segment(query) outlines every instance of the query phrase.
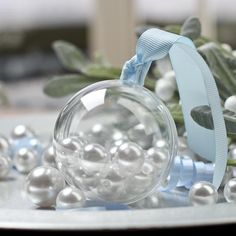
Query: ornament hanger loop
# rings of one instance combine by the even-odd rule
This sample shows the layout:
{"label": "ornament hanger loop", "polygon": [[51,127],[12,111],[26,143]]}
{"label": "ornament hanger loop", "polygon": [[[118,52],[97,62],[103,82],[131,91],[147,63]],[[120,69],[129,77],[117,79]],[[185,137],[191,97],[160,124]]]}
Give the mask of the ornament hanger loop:
{"label": "ornament hanger loop", "polygon": [[[197,52],[195,47],[192,41],[185,37],[157,29],[151,29],[144,32],[138,40],[136,50],[136,55],[124,64],[121,76],[121,79],[124,84],[143,86],[145,78],[152,62],[163,58],[169,55],[175,73],[183,110],[185,125],[188,137],[188,144],[192,150],[206,159],[215,163],[215,169],[213,179],[213,183],[218,189],[224,175],[227,161],[227,139],[226,130],[221,107],[218,91],[213,77],[208,67],[202,58]],[[208,130],[198,125],[192,118],[190,113],[193,108],[202,105],[210,106],[213,118],[214,130]]]}

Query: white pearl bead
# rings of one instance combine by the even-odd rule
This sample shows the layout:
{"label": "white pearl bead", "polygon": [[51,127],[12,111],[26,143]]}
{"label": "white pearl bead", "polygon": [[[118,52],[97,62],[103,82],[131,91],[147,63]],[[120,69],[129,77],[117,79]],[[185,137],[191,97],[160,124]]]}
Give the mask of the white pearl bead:
{"label": "white pearl bead", "polygon": [[129,130],[128,131],[128,137],[132,142],[136,143],[144,149],[147,149],[151,147],[152,146],[153,138],[153,134],[148,134],[147,136],[147,133],[143,124],[139,124],[133,127]]}
{"label": "white pearl bead", "polygon": [[55,151],[53,147],[54,146],[50,146],[46,148],[43,153],[42,158],[43,165],[50,166],[56,168],[55,155],[56,157]]}
{"label": "white pearl bead", "polygon": [[12,130],[11,135],[11,136],[13,139],[17,139],[22,138],[28,136],[32,136],[30,137],[34,136],[34,132],[31,130],[32,129],[23,125],[18,125]]}
{"label": "white pearl bead", "polygon": [[125,142],[127,143],[124,143],[119,147],[115,156],[117,163],[118,164],[120,173],[124,176],[132,175],[133,174],[139,172],[144,162],[144,153],[141,147],[134,143],[130,142]]}
{"label": "white pearl bead", "polygon": [[30,172],[26,179],[25,184],[25,188],[28,198],[36,205],[40,207],[50,207],[55,205],[56,203],[56,198],[59,192],[64,188],[65,184],[65,182],[62,176],[58,170],[54,168],[46,166],[42,166],[36,168]]}
{"label": "white pearl bead", "polygon": [[61,144],[62,146],[70,151],[74,152],[76,151],[80,151],[82,147],[83,144],[82,144],[81,140],[74,137],[68,137],[70,138],[66,138],[62,140]]}
{"label": "white pearl bead", "polygon": [[14,164],[17,170],[22,173],[28,173],[34,168],[37,166],[38,160],[37,155],[31,150],[26,148],[22,148],[18,150],[14,158]]}
{"label": "white pearl bead", "polygon": [[7,156],[0,154],[0,179],[5,179],[3,178],[7,177],[8,173],[10,172],[11,166],[11,159]]}
{"label": "white pearl bead", "polygon": [[232,202],[236,203],[236,178],[232,178],[234,179],[229,180],[226,184],[224,188],[224,196],[227,202]]}
{"label": "white pearl bead", "polygon": [[156,168],[161,169],[167,164],[168,158],[167,154],[162,150],[158,148],[154,147],[155,148],[150,148],[147,152],[147,159],[151,161],[151,162]]}
{"label": "white pearl bead", "polygon": [[97,143],[101,145],[105,146],[107,141],[108,136],[113,132],[106,127],[101,124],[98,123],[98,124],[93,125],[91,131],[87,134],[87,138],[90,143]]}
{"label": "white pearl bead", "polygon": [[56,207],[62,209],[72,209],[84,207],[86,202],[86,198],[83,192],[80,190],[76,188],[70,187],[66,187],[65,189],[61,190],[57,196],[56,201]]}
{"label": "white pearl bead", "polygon": [[9,142],[6,137],[2,136],[0,136],[0,153],[2,153],[8,155],[9,153],[10,146]]}
{"label": "white pearl bead", "polygon": [[233,50],[232,53],[235,58],[236,56],[236,50]]}
{"label": "white pearl bead", "polygon": [[167,80],[163,79],[165,78],[160,78],[162,79],[157,80],[155,88],[155,92],[159,98],[166,102],[170,100],[173,97],[175,89],[171,82]]}
{"label": "white pearl bead", "polygon": [[172,85],[176,90],[177,86],[175,72],[172,70],[167,72],[164,74],[164,79],[169,81],[169,83],[170,81]]}
{"label": "white pearl bead", "polygon": [[160,149],[168,149],[168,145],[166,141],[167,140],[161,139],[157,139],[159,140],[155,140],[153,144],[153,146],[154,146]]}
{"label": "white pearl bead", "polygon": [[232,52],[232,48],[229,44],[223,43],[222,42],[221,47],[228,52]]}
{"label": "white pearl bead", "polygon": [[224,108],[233,112],[236,112],[236,95],[231,95],[233,96],[228,97],[225,102],[224,107]]}
{"label": "white pearl bead", "polygon": [[189,195],[189,201],[192,205],[196,206],[201,205],[207,205],[214,204],[216,203],[218,198],[218,194],[216,189],[213,184],[203,181],[201,181],[196,183],[190,188]]}
{"label": "white pearl bead", "polygon": [[87,144],[85,147],[84,145],[83,154],[80,161],[81,161],[81,165],[87,174],[91,174],[93,175],[100,172],[104,172],[106,168],[109,158],[106,151],[103,146],[102,146],[98,144],[95,143],[91,144]]}

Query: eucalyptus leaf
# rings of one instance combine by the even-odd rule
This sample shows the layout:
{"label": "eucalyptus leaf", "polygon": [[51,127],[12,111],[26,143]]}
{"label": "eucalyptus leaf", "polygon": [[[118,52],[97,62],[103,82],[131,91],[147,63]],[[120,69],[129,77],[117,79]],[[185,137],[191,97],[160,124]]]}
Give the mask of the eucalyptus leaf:
{"label": "eucalyptus leaf", "polygon": [[193,40],[194,40],[200,37],[201,33],[201,24],[198,18],[194,17],[189,17],[184,23],[181,28],[181,30],[180,34]]}
{"label": "eucalyptus leaf", "polygon": [[74,74],[68,74],[70,75],[56,76],[55,76],[48,81],[45,85],[43,89],[44,93],[52,97],[62,97],[76,92],[93,83],[99,81],[94,78],[90,78],[84,75]]}
{"label": "eucalyptus leaf", "polygon": [[[198,48],[198,51],[203,57],[207,63],[216,80],[220,80],[216,83],[218,84],[220,83],[224,85],[229,93],[228,96],[231,96],[232,94],[236,94],[236,79],[235,75],[233,71],[226,62],[224,53],[221,48],[217,43],[212,42],[204,45]],[[221,96],[221,94],[221,89],[223,88],[219,88],[219,92]],[[222,97],[223,96],[220,97],[224,100],[226,99]]]}
{"label": "eucalyptus leaf", "polygon": [[101,66],[95,65],[88,67],[85,73],[88,77],[94,77],[102,79],[116,79],[120,78],[121,70],[120,68],[108,67]]}
{"label": "eucalyptus leaf", "polygon": [[81,50],[74,45],[68,42],[60,40],[61,41],[55,41],[53,44],[53,48],[57,56],[64,67],[69,70],[80,72],[85,72],[88,64],[88,60],[87,59]]}
{"label": "eucalyptus leaf", "polygon": [[184,120],[183,116],[182,109],[181,105],[177,104],[167,104],[167,106],[175,122],[180,124],[184,124]]}
{"label": "eucalyptus leaf", "polygon": [[[201,126],[207,129],[214,129],[213,121],[212,116],[211,110],[209,106],[205,105],[203,106],[199,106],[192,109],[191,114],[193,120]],[[235,137],[236,133],[236,113],[233,112],[226,109],[223,109],[223,114],[227,132],[228,136],[233,137]]]}

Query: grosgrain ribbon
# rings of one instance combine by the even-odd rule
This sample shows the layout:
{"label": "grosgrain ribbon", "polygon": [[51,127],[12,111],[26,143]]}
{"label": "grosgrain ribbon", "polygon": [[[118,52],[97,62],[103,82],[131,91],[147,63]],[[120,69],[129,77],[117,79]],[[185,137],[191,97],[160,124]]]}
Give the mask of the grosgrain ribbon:
{"label": "grosgrain ribbon", "polygon": [[[185,37],[157,29],[151,29],[144,32],[138,40],[136,48],[136,55],[129,61],[125,63],[122,71],[121,78],[122,82],[126,84],[143,86],[145,78],[152,62],[169,55],[173,68],[176,74],[176,79],[182,104],[182,107],[187,134],[189,147],[195,152],[207,160],[215,162],[215,166],[213,179],[213,183],[218,189],[225,173],[227,158],[227,139],[226,130],[221,107],[218,91],[213,77],[207,65],[197,52],[195,47],[191,40]],[[206,105],[210,106],[213,118],[214,130],[208,130],[198,125],[192,118],[190,113],[193,108],[202,105]]]}

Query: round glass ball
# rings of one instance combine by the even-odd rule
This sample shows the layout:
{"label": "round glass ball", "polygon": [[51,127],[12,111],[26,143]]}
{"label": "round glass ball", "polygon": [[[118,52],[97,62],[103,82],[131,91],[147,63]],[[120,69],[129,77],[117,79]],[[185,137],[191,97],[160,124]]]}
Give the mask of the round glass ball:
{"label": "round glass ball", "polygon": [[[58,169],[63,173],[67,182],[71,185],[77,188],[81,188],[88,198],[95,200],[99,200],[126,203],[131,203],[143,198],[152,192],[156,187],[161,185],[167,178],[174,157],[177,151],[177,136],[174,122],[168,110],[162,102],[152,92],[141,86],[135,85],[125,85],[119,80],[99,82],[87,87],[76,94],[71,98],[62,110],[58,117],[54,131],[54,146],[56,153],[56,161]],[[155,145],[159,141],[166,144],[159,147]]]}

